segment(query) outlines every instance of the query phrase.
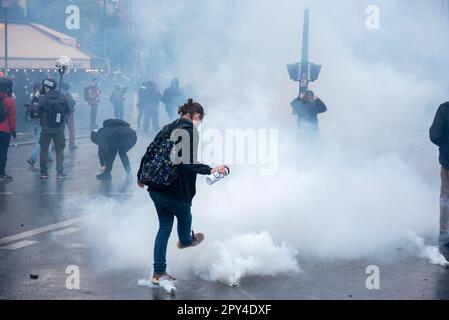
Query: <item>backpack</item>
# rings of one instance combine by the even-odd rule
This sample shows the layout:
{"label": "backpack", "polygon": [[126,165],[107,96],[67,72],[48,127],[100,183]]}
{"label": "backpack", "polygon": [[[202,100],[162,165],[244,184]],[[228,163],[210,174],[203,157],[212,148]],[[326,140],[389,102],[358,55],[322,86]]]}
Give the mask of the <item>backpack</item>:
{"label": "backpack", "polygon": [[159,132],[154,140],[147,149],[146,153],[142,159],[138,175],[138,180],[148,186],[168,186],[175,181],[178,176],[178,167],[171,162],[172,156],[176,151],[175,145],[179,143],[171,139],[171,134],[178,124],[179,120],[178,120],[173,123],[165,127]]}
{"label": "backpack", "polygon": [[47,99],[46,104],[45,113],[46,111],[47,121],[47,125],[50,127],[55,128],[59,128],[64,126],[65,122],[66,110],[64,100],[63,102],[60,98],[58,99]]}
{"label": "backpack", "polygon": [[7,115],[5,109],[3,102],[5,98],[4,96],[2,99],[1,97],[0,104],[0,123],[4,121],[5,120]]}

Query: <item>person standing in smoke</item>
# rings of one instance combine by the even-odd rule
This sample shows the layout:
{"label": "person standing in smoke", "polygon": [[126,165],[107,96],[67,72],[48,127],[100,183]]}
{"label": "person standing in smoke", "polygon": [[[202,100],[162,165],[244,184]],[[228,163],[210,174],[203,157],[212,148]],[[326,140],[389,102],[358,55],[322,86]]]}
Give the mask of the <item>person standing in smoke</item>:
{"label": "person standing in smoke", "polygon": [[66,98],[69,105],[70,110],[70,114],[67,119],[67,124],[69,135],[69,149],[72,151],[77,149],[77,147],[75,143],[75,110],[76,102],[72,96],[69,91],[70,87],[70,85],[69,84],[64,82],[62,85],[61,90],[62,95]]}
{"label": "person standing in smoke", "polygon": [[40,157],[41,179],[48,179],[47,158],[51,141],[53,141],[56,153],[57,179],[64,179],[68,177],[64,172],[64,168],[63,164],[64,160],[64,151],[66,144],[65,133],[65,123],[67,118],[71,112],[67,98],[57,90],[57,83],[53,78],[48,78],[43,81],[42,86],[41,94],[38,101],[38,109],[40,116],[42,129],[41,133],[40,142],[41,150]]}
{"label": "person standing in smoke", "polygon": [[440,106],[436,114],[432,125],[429,131],[430,139],[433,143],[439,147],[439,160],[441,167],[441,182],[440,205],[440,224],[439,245],[446,258],[448,258],[449,246],[449,101]]}
{"label": "person standing in smoke", "polygon": [[[192,216],[191,211],[192,201],[196,193],[196,181],[197,175],[209,175],[218,172],[226,176],[228,172],[226,166],[220,166],[213,169],[207,165],[198,162],[197,157],[199,138],[198,127],[201,123],[205,114],[202,106],[191,99],[178,109],[180,118],[162,129],[154,140],[158,141],[166,134],[171,135],[178,130],[179,135],[178,139],[174,138],[176,142],[176,153],[182,160],[177,167],[177,178],[167,186],[155,185],[148,183],[148,191],[156,209],[159,221],[159,230],[155,239],[154,254],[154,273],[150,282],[157,285],[162,279],[177,280],[166,272],[167,265],[166,260],[167,245],[172,229],[175,216],[177,220],[177,229],[179,240],[177,247],[183,249],[199,245],[204,239],[204,234],[200,233],[195,234],[192,230]],[[140,179],[144,157],[137,175],[139,187],[144,189],[145,185]],[[182,157],[183,150],[189,150],[184,155],[189,157],[186,162]]]}
{"label": "person standing in smoke", "polygon": [[101,167],[105,169],[102,174],[97,175],[97,179],[102,180],[111,180],[112,178],[111,171],[112,173],[113,164],[118,153],[126,173],[128,181],[131,179],[131,168],[129,159],[127,154],[135,145],[137,141],[136,131],[131,128],[129,123],[119,119],[109,119],[103,122],[103,126],[100,130],[92,132],[91,137],[92,142],[98,145],[98,153]]}
{"label": "person standing in smoke", "polygon": [[177,112],[178,107],[182,104],[185,99],[183,92],[179,85],[179,80],[176,78],[174,78],[171,83],[170,87],[165,90],[163,94],[162,101],[165,105],[166,111],[170,119],[173,120],[176,118]]}
{"label": "person standing in smoke", "polygon": [[125,93],[126,89],[125,88],[121,88],[119,85],[115,85],[113,90],[109,99],[112,104],[114,111],[114,115],[115,119],[123,120],[124,118],[124,111]]}
{"label": "person standing in smoke", "polygon": [[303,95],[295,99],[291,104],[293,110],[293,114],[297,116],[297,122],[298,130],[301,136],[310,140],[316,140],[319,136],[319,127],[318,114],[327,112],[327,108],[323,101],[314,95],[313,91],[307,90]]}
{"label": "person standing in smoke", "polygon": [[[33,167],[39,158],[41,149],[40,144],[41,128],[41,124],[40,115],[38,109],[38,102],[40,95],[41,87],[41,83],[35,83],[33,86],[33,92],[30,97],[30,103],[26,105],[26,109],[25,114],[28,122],[30,122],[32,126],[34,137],[36,142],[34,147],[32,151],[30,159],[27,160],[28,164],[29,164]],[[46,161],[51,162],[53,161],[49,153]]]}
{"label": "person standing in smoke", "polygon": [[101,91],[97,79],[93,79],[91,84],[87,87],[85,88],[84,93],[84,98],[86,102],[87,102],[91,109],[90,118],[90,125],[91,131],[95,130],[98,126],[96,122],[98,113],[98,109],[100,102]]}
{"label": "person standing in smoke", "polygon": [[138,91],[138,99],[137,106],[138,112],[137,125],[138,129],[141,129],[142,128],[143,108],[143,103],[145,100],[146,87],[146,83],[144,81]]}
{"label": "person standing in smoke", "polygon": [[145,133],[149,133],[150,122],[151,120],[152,130],[155,131],[160,130],[159,121],[159,104],[162,99],[162,95],[157,87],[156,83],[152,81],[148,81],[146,84],[145,89],[143,93],[143,100],[139,102],[143,110],[143,129]]}
{"label": "person standing in smoke", "polygon": [[11,137],[16,138],[16,114],[15,103],[12,92],[13,88],[13,83],[11,79],[2,77],[0,80],[0,150],[0,181],[6,181],[8,182],[13,180],[13,177],[9,175],[5,172],[7,161],[7,157],[9,146],[11,141]]}

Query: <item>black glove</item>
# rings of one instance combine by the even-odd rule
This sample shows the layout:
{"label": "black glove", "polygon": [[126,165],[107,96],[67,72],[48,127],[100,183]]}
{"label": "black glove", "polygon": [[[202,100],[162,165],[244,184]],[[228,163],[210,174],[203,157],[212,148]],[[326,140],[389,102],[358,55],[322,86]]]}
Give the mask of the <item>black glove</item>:
{"label": "black glove", "polygon": [[17,137],[16,131],[15,130],[11,132],[12,137],[15,138]]}

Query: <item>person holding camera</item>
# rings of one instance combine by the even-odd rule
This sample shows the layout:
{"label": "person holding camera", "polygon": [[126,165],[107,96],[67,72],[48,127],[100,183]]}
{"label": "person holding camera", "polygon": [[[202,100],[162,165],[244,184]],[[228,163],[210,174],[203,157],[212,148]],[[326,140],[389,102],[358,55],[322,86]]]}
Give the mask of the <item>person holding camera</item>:
{"label": "person holding camera", "polygon": [[1,78],[0,81],[0,181],[12,181],[14,177],[7,175],[5,171],[7,162],[7,155],[9,147],[11,141],[11,137],[16,138],[16,115],[15,102],[12,94],[13,84],[12,80],[8,78]]}
{"label": "person holding camera", "polygon": [[97,79],[93,79],[91,84],[87,87],[85,88],[84,93],[84,98],[87,103],[90,107],[91,108],[90,119],[90,125],[91,131],[95,130],[98,126],[96,120],[97,122],[98,109],[100,102],[101,91],[99,85],[98,81]]}
{"label": "person holding camera", "polygon": [[310,90],[306,90],[303,95],[295,99],[291,104],[293,110],[293,114],[297,116],[297,123],[299,132],[302,138],[306,138],[310,140],[314,140],[318,139],[319,135],[319,127],[318,114],[327,112],[327,108],[321,99],[315,96],[314,92]]}
{"label": "person holding camera", "polygon": [[113,90],[109,99],[112,104],[114,111],[114,115],[115,119],[122,120],[124,119],[124,104],[125,100],[126,88],[123,88],[118,85],[115,85]]}
{"label": "person holding camera", "polygon": [[64,172],[63,166],[64,156],[64,150],[66,145],[65,132],[65,123],[71,112],[67,98],[57,90],[57,83],[53,78],[48,78],[43,81],[42,86],[41,95],[38,101],[38,110],[40,115],[42,130],[40,140],[41,152],[40,157],[41,179],[48,179],[47,158],[51,141],[54,143],[56,154],[56,159],[57,179],[64,179],[68,177]]}

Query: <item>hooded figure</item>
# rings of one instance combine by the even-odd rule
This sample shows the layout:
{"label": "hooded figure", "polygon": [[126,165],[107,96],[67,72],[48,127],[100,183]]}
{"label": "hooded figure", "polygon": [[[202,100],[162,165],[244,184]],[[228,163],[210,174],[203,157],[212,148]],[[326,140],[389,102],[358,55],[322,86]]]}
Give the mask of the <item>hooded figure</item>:
{"label": "hooded figure", "polygon": [[111,173],[112,169],[117,153],[118,153],[128,177],[130,177],[131,169],[129,159],[126,153],[133,148],[137,141],[136,131],[131,128],[129,123],[125,121],[117,119],[109,119],[103,122],[103,128],[92,132],[91,137],[92,142],[98,145],[98,153],[101,166],[105,168],[104,172],[96,176],[100,180],[109,180],[112,178]]}

